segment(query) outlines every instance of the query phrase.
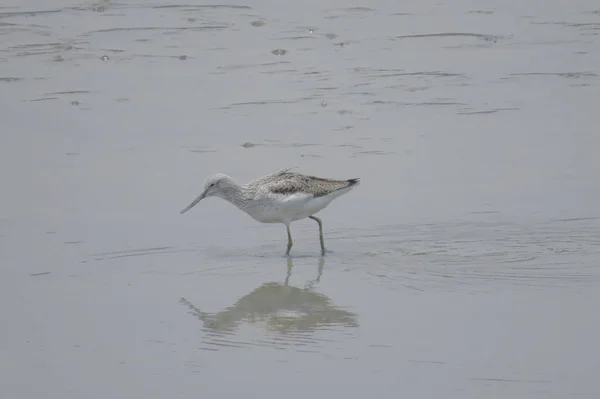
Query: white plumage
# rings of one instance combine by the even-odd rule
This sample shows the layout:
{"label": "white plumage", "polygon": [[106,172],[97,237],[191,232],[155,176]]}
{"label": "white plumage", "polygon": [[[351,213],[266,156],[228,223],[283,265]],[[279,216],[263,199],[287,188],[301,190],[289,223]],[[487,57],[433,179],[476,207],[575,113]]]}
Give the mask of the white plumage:
{"label": "white plumage", "polygon": [[288,236],[288,244],[286,255],[288,255],[293,244],[290,228],[290,223],[308,217],[318,222],[322,256],[325,254],[325,249],[322,228],[322,221],[314,215],[325,208],[336,198],[350,191],[360,183],[359,179],[339,180],[327,179],[290,172],[291,167],[256,179],[242,185],[238,184],[235,180],[225,174],[218,174],[208,179],[205,184],[203,193],[179,213],[185,213],[203,199],[210,196],[216,196],[224,199],[233,204],[256,220],[262,223],[281,223],[286,225]]}

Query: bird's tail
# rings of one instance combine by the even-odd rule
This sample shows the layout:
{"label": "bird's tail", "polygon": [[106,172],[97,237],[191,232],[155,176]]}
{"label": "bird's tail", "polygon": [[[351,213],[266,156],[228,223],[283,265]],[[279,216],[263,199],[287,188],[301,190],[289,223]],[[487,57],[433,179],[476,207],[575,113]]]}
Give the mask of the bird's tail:
{"label": "bird's tail", "polygon": [[351,179],[348,179],[347,181],[350,187],[351,186],[358,185],[360,182],[360,178],[355,178]]}

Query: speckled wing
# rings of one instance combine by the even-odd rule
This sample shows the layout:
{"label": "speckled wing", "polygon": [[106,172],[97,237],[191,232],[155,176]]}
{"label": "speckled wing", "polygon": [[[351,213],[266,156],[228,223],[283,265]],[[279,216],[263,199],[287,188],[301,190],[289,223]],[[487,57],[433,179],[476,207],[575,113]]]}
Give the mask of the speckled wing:
{"label": "speckled wing", "polygon": [[315,197],[319,197],[327,195],[338,190],[350,187],[358,183],[360,179],[339,180],[335,180],[303,175],[295,173],[286,172],[277,176],[277,178],[268,183],[266,188],[270,192],[275,194],[286,195],[297,193],[311,194]]}
{"label": "speckled wing", "polygon": [[290,167],[282,169],[281,169],[273,173],[257,178],[252,181],[248,183],[248,185],[253,186],[262,186],[271,182],[275,181],[282,175],[297,167],[298,166],[292,166],[294,167]]}

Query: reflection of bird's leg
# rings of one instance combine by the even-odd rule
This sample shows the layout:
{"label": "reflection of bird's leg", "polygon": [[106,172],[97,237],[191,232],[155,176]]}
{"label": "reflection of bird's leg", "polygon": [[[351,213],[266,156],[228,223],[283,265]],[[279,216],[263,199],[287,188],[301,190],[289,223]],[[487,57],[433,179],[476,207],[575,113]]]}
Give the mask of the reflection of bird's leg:
{"label": "reflection of bird's leg", "polygon": [[317,283],[320,282],[320,279],[323,273],[325,261],[323,258],[320,258],[319,263],[318,274],[316,280]]}
{"label": "reflection of bird's leg", "polygon": [[289,280],[291,276],[293,266],[292,259],[291,257],[288,257],[287,266],[287,273],[284,285],[287,286],[289,285]]}
{"label": "reflection of bird's leg", "polygon": [[286,227],[287,228],[288,242],[286,254],[288,257],[293,244],[293,242],[292,238],[289,224],[287,224]]}
{"label": "reflection of bird's leg", "polygon": [[306,289],[313,289],[313,288],[315,284],[320,282],[320,279],[323,273],[325,261],[323,257],[319,258],[319,263],[318,274],[315,280],[310,281],[306,283],[305,288]]}
{"label": "reflection of bird's leg", "polygon": [[318,223],[319,229],[319,234],[321,249],[321,253],[323,257],[325,254],[325,248],[323,235],[322,220],[319,218],[315,216],[309,216],[309,218],[314,220]]}

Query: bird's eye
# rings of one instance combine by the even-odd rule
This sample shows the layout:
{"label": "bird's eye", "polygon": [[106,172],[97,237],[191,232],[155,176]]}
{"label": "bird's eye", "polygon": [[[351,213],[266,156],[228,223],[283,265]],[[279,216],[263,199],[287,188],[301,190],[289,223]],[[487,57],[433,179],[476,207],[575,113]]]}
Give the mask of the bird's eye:
{"label": "bird's eye", "polygon": [[215,186],[215,183],[212,183],[212,185],[211,183],[209,187],[211,187]]}

